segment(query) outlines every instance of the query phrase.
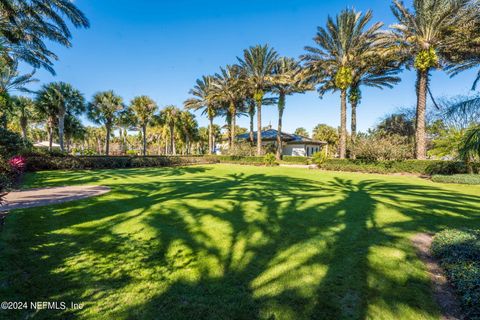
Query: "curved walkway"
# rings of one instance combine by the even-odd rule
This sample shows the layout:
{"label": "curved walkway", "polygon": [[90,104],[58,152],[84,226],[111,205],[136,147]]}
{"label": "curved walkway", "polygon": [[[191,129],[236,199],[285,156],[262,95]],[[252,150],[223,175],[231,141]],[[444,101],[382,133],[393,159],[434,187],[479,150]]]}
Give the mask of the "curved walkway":
{"label": "curved walkway", "polygon": [[105,186],[67,186],[65,187],[57,187],[33,189],[10,192],[5,196],[6,204],[1,206],[0,207],[0,211],[6,211],[16,209],[20,209],[32,207],[42,206],[60,203],[101,195],[110,191],[110,188]]}

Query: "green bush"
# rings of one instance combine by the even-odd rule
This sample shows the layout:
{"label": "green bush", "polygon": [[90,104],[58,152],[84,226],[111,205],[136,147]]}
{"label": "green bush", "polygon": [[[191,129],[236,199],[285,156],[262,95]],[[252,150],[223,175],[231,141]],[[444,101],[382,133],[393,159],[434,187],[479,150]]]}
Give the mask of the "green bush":
{"label": "green bush", "polygon": [[27,171],[58,170],[94,169],[134,168],[139,167],[154,167],[171,166],[186,165],[200,163],[213,163],[218,162],[214,158],[198,156],[153,156],[141,157],[119,156],[47,156],[31,155],[26,157],[27,161]]}
{"label": "green bush", "polygon": [[15,173],[12,169],[7,160],[0,158],[0,193],[4,192],[8,190],[12,187],[15,177]]}
{"label": "green bush", "polygon": [[453,230],[445,230],[437,234],[434,238],[432,246],[432,253],[438,259],[448,278],[458,293],[462,303],[464,312],[467,319],[480,319],[480,230]]}
{"label": "green bush", "polygon": [[328,156],[327,156],[326,152],[321,151],[315,153],[312,158],[312,162],[318,166],[320,166],[328,160]]}
{"label": "green bush", "polygon": [[457,174],[455,175],[436,175],[432,176],[432,181],[442,183],[452,183],[465,184],[476,185],[480,185],[480,175],[478,174]]}
{"label": "green bush", "polygon": [[301,164],[309,164],[310,160],[308,157],[298,156],[283,156],[282,161],[286,163]]}
{"label": "green bush", "polygon": [[14,132],[5,129],[0,126],[0,157],[8,158],[12,156],[16,155],[27,149],[31,148],[31,144],[26,141],[22,139],[20,135]]}
{"label": "green bush", "polygon": [[265,165],[269,166],[273,166],[277,164],[276,162],[276,158],[274,154],[272,153],[267,153],[264,157],[264,159],[263,160]]}
{"label": "green bush", "polygon": [[261,165],[265,164],[264,163],[264,157],[262,156],[242,156],[222,155],[211,155],[206,158],[213,159],[217,162],[224,163],[246,164]]}
{"label": "green bush", "polygon": [[[359,172],[376,173],[406,173],[432,175],[437,174],[455,174],[466,173],[467,169],[465,163],[461,162],[451,161],[423,160],[410,160],[396,161],[392,160],[388,161],[375,161],[343,159],[328,159],[319,167],[326,170]],[[474,164],[475,170],[479,171],[480,163]]]}

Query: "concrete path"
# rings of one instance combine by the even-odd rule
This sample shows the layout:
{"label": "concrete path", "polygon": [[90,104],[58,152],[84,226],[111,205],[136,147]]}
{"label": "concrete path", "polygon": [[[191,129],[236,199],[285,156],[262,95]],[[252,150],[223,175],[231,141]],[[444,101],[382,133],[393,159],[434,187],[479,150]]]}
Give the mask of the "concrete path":
{"label": "concrete path", "polygon": [[4,211],[55,204],[101,195],[110,191],[110,188],[105,186],[68,186],[64,187],[57,187],[33,189],[11,192],[5,196],[6,204],[1,206],[0,207],[0,211]]}

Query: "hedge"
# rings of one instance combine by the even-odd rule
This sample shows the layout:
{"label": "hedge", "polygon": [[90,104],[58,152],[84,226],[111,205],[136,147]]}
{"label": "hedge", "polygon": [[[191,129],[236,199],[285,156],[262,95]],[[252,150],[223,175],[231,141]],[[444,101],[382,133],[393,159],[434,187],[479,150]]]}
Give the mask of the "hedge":
{"label": "hedge", "polygon": [[262,165],[265,163],[264,156],[249,156],[217,155],[209,155],[207,158],[212,159],[216,162],[225,163],[245,164],[258,165]]}
{"label": "hedge", "polygon": [[284,163],[303,164],[309,164],[311,159],[307,157],[299,156],[284,156],[283,155],[282,160]]}
{"label": "hedge", "polygon": [[480,319],[480,230],[461,230],[449,229],[441,232],[435,235],[432,245],[432,252],[435,258],[437,258],[447,277],[456,290],[463,306],[463,311],[467,319]]}
{"label": "hedge", "polygon": [[[406,173],[430,175],[439,174],[458,174],[467,172],[467,168],[464,162],[448,161],[426,160],[372,161],[345,159],[329,159],[319,165],[320,169],[339,171],[365,172],[370,173]],[[480,169],[480,164],[478,163],[473,164],[474,171],[478,172]]]}
{"label": "hedge", "polygon": [[442,183],[452,183],[463,184],[476,185],[480,185],[480,174],[457,174],[453,175],[436,175],[432,176],[432,181]]}
{"label": "hedge", "polygon": [[147,157],[135,156],[52,156],[26,155],[26,163],[27,161],[26,171],[57,170],[97,169],[129,168],[144,167],[153,167],[174,166],[205,163],[213,163],[217,162],[214,158],[198,156],[145,156]]}

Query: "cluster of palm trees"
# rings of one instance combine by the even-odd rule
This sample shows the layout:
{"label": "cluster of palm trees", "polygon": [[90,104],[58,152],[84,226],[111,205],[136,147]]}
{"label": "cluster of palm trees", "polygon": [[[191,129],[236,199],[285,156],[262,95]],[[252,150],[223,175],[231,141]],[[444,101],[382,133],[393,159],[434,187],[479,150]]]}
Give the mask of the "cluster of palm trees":
{"label": "cluster of palm trees", "polygon": [[[250,140],[253,145],[253,116],[257,112],[257,153],[261,154],[261,116],[262,106],[276,103],[279,111],[277,158],[281,155],[281,138],[282,119],[286,96],[316,88],[321,96],[330,91],[340,92],[340,137],[338,154],[341,159],[347,157],[347,102],[351,107],[351,141],[350,156],[355,159],[356,122],[356,110],[361,100],[361,87],[391,88],[401,80],[397,75],[403,68],[414,68],[417,73],[416,92],[417,96],[416,131],[416,159],[426,159],[426,135],[425,116],[427,100],[431,69],[445,69],[452,77],[464,70],[478,66],[480,49],[480,5],[478,0],[413,0],[412,10],[398,0],[394,0],[391,8],[398,22],[385,31],[381,22],[371,24],[372,12],[361,13],[351,9],[342,10],[335,18],[329,17],[325,27],[319,27],[314,38],[315,45],[306,47],[298,62],[292,58],[280,57],[275,50],[265,45],[258,45],[245,50],[237,64],[220,68],[220,73],[200,78],[190,93],[193,97],[185,102],[185,107],[191,109],[202,109],[209,119],[211,128],[215,116],[225,116],[230,134],[229,147],[235,149],[235,123],[237,115],[245,113],[250,115]],[[480,72],[473,85],[480,79]],[[209,149],[210,153],[213,147],[210,142]]]}
{"label": "cluster of palm trees", "polygon": [[[86,102],[82,93],[69,84],[62,82],[54,82],[43,86],[36,94],[35,99],[24,97],[13,97],[18,120],[23,137],[27,139],[27,132],[29,128],[29,121],[45,124],[50,150],[52,149],[53,138],[56,133],[61,151],[69,151],[69,146],[72,138],[79,138],[76,140],[87,140],[91,138],[105,145],[104,154],[110,155],[110,143],[114,129],[119,129],[119,140],[121,141],[122,153],[126,153],[128,131],[140,131],[142,139],[142,154],[147,156],[148,136],[147,129],[158,133],[156,140],[164,139],[168,135],[169,144],[165,153],[176,154],[175,140],[179,138],[185,142],[185,154],[191,150],[191,142],[197,140],[198,132],[198,125],[193,114],[187,111],[183,111],[174,106],[168,106],[159,111],[156,102],[148,96],[135,96],[128,105],[124,104],[122,97],[110,90],[96,93],[92,98],[90,102]],[[103,127],[98,130],[87,130],[78,119],[83,113],[91,120]],[[65,146],[65,139],[68,143],[68,147]],[[164,131],[169,131],[166,135]]]}

